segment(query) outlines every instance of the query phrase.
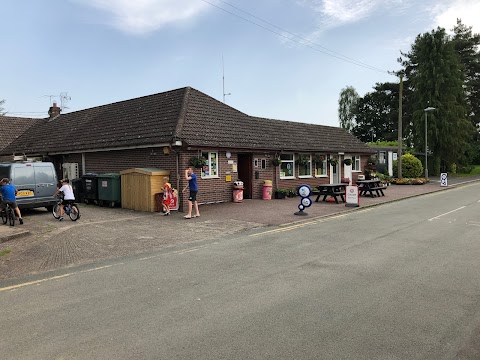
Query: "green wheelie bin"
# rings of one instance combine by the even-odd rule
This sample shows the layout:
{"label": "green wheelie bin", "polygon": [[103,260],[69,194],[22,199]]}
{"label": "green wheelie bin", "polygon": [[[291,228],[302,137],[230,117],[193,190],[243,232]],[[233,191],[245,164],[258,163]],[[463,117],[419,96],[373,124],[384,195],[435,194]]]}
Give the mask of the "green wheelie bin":
{"label": "green wheelie bin", "polygon": [[117,206],[121,206],[121,179],[120,174],[116,173],[107,173],[103,174],[97,174],[98,198],[100,205],[110,206],[113,207]]}

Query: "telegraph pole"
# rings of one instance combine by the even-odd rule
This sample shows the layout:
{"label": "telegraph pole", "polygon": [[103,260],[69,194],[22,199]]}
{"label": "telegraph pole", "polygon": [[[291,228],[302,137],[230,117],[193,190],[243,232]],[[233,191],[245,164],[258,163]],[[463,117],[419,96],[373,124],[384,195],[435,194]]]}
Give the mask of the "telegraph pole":
{"label": "telegraph pole", "polygon": [[403,74],[400,74],[399,100],[399,104],[398,127],[398,149],[397,153],[398,173],[398,178],[402,178],[402,152],[403,148],[402,144],[403,136],[403,130],[402,113],[402,109],[403,87]]}

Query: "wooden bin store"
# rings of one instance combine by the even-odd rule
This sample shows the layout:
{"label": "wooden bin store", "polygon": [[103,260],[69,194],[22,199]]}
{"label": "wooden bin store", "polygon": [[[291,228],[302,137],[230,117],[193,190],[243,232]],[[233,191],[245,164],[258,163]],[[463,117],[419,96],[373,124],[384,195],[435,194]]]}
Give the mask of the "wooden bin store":
{"label": "wooden bin store", "polygon": [[170,175],[170,171],[166,170],[151,168],[134,168],[132,169],[124,170],[120,172],[121,176],[121,184],[122,208],[131,209],[139,211],[154,212],[155,210],[155,194],[163,192],[163,178]]}

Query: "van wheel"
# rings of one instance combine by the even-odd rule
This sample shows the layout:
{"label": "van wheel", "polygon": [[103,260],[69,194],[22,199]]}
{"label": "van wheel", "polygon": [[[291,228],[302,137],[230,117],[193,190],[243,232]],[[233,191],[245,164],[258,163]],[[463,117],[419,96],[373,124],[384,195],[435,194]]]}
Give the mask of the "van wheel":
{"label": "van wheel", "polygon": [[54,207],[53,205],[51,206],[46,206],[46,208],[48,212],[52,212]]}

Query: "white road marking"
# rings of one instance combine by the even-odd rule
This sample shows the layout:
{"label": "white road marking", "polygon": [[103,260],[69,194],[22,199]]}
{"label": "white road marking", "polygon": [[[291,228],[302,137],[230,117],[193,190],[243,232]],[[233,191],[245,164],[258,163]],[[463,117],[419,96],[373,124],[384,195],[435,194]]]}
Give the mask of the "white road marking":
{"label": "white road marking", "polygon": [[462,209],[466,207],[467,206],[463,206],[459,208],[453,210],[437,216],[432,218],[428,219],[428,221],[431,221],[438,218],[443,216],[454,212]]}

